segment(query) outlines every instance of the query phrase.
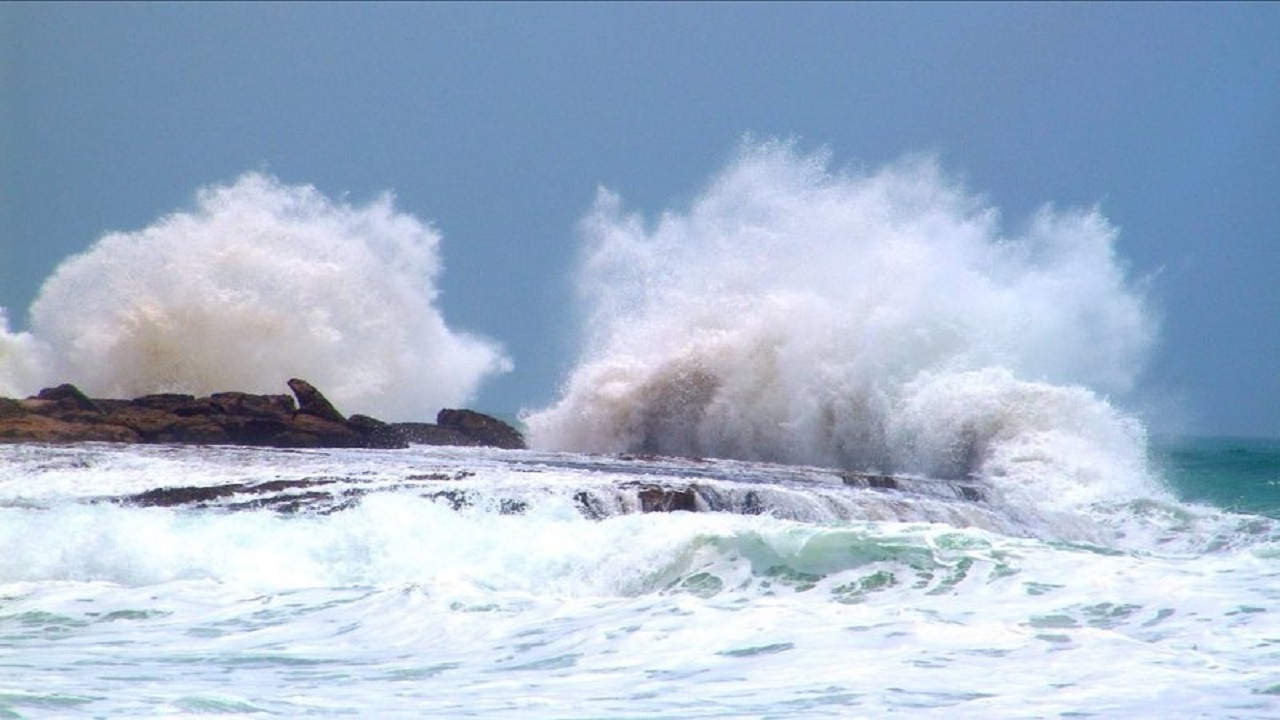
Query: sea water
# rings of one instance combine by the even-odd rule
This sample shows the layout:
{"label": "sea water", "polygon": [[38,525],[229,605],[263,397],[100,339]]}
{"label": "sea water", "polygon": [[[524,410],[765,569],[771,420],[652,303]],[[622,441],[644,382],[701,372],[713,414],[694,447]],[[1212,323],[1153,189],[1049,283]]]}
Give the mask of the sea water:
{"label": "sea water", "polygon": [[[1000,717],[1280,717],[1280,453],[1274,440],[1153,438],[1131,407],[1159,332],[1144,280],[1122,262],[1117,231],[1096,208],[1046,208],[1014,224],[927,158],[909,158],[874,171],[831,169],[828,154],[801,154],[791,142],[749,142],[688,206],[646,219],[605,189],[580,225],[579,304],[564,315],[582,320],[582,350],[553,402],[521,414],[533,451],[414,447],[401,451],[20,444],[0,446],[0,714],[23,717],[324,715],[565,718]],[[411,421],[473,398],[483,379],[512,366],[499,344],[449,327],[436,301],[440,234],[381,198],[361,208],[255,174],[200,192],[193,207],[136,232],[110,234],[53,273],[32,308],[30,330],[12,331],[0,316],[0,394],[20,397],[68,380],[94,396],[234,390],[277,393],[289,376],[311,379],[345,411]],[[208,488],[180,503],[159,502],[176,488]],[[684,499],[648,513],[664,491]]]}
{"label": "sea water", "polygon": [[[1059,536],[1061,522],[1000,501],[940,500],[946,493],[849,488],[834,470],[755,463],[416,447],[403,451],[0,445],[0,713],[14,717],[250,716],[619,717],[1280,717],[1280,529],[1275,518],[1177,500],[1215,482],[1234,483],[1233,496],[1272,502],[1280,473],[1273,442],[1235,441],[1209,453],[1195,440],[1169,448],[1169,463],[1197,452],[1194,470],[1183,463],[1169,495],[1092,508],[1079,524],[1092,539]],[[292,511],[238,505],[235,496],[199,507],[137,507],[121,500],[156,487],[233,486],[306,479],[365,492],[344,507],[315,498]],[[630,513],[621,486],[692,481],[730,493],[735,488],[767,493],[764,512]],[[1232,469],[1240,452],[1266,454],[1270,463],[1246,483]],[[603,516],[589,517],[576,497],[585,491],[602,498]],[[958,508],[950,523],[927,520],[945,503]]]}

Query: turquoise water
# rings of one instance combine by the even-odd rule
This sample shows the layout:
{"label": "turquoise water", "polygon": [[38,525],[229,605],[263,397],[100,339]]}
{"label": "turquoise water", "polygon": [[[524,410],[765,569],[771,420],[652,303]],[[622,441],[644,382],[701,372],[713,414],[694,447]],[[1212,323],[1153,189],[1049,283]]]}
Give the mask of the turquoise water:
{"label": "turquoise water", "polygon": [[[752,462],[423,447],[386,451],[106,445],[0,445],[0,717],[475,717],[511,719],[744,718],[1248,718],[1280,717],[1280,522],[1257,513],[1276,514],[1277,441],[1180,438],[1151,448],[1177,494],[1088,466],[1072,474],[1027,453],[1017,474],[950,481],[898,477],[896,487],[850,484],[835,470]],[[634,512],[657,485],[698,488],[703,501],[764,512]],[[163,487],[252,488],[262,491],[176,507],[138,505],[120,500]],[[1077,446],[1065,446],[1059,457],[1088,458]]]}
{"label": "turquoise water", "polygon": [[1183,501],[1208,504],[1231,511],[1280,518],[1280,438],[1192,437],[1159,437],[1152,440],[1152,458],[1156,468]]}

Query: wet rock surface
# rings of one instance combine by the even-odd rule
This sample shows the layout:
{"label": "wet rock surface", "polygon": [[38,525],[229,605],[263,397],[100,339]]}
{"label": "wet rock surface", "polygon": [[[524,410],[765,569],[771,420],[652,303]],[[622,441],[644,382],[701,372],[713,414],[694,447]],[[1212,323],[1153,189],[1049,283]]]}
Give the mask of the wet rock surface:
{"label": "wet rock surface", "polygon": [[[545,493],[564,494],[582,516],[595,520],[635,513],[704,512],[772,516],[794,519],[825,515],[851,519],[870,508],[875,512],[905,511],[924,502],[936,505],[939,518],[963,525],[986,510],[985,490],[975,482],[955,482],[826,469],[759,466],[758,476],[743,472],[749,466],[685,458],[617,456],[593,460],[589,456],[530,454],[487,456],[489,471],[478,471],[450,460],[435,459],[433,466],[414,469],[416,462],[391,476],[375,472],[271,477],[210,485],[163,487],[125,496],[97,498],[98,502],[222,511],[269,510],[284,514],[325,515],[350,509],[371,494],[386,493],[423,498],[456,510],[479,508],[503,514],[522,514]],[[574,469],[582,484],[566,489],[551,478],[537,490],[537,477],[556,478],[565,469]],[[495,477],[491,471],[495,465],[505,469]]]}

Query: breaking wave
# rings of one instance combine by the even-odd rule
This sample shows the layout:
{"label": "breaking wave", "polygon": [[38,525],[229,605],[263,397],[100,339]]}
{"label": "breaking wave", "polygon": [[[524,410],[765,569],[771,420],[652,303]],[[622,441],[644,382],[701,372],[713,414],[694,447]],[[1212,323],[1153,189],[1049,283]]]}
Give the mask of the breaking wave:
{"label": "breaking wave", "polygon": [[85,253],[67,259],[45,283],[31,309],[31,333],[14,333],[0,326],[0,392],[31,393],[42,384],[71,381],[96,397],[128,397],[157,392],[206,393],[227,390],[280,393],[288,377],[305,377],[322,389],[343,409],[394,419],[420,418],[442,407],[466,403],[486,377],[512,367],[496,343],[449,329],[436,304],[440,236],[434,229],[395,209],[388,194],[360,207],[330,200],[312,186],[289,186],[263,174],[249,173],[229,185],[201,189],[194,210],[174,213],[137,232],[107,234]]}
{"label": "breaking wave", "polygon": [[872,173],[834,171],[827,153],[803,155],[791,143],[748,143],[686,212],[667,211],[654,223],[624,211],[619,196],[603,189],[581,227],[585,247],[578,282],[587,310],[582,356],[554,405],[525,417],[534,447],[593,452],[643,452],[807,463],[948,477],[982,475],[1017,491],[1028,484],[1058,483],[1056,495],[1071,504],[1099,500],[1126,483],[1149,492],[1143,426],[1112,407],[1098,392],[1124,392],[1133,385],[1157,333],[1140,284],[1130,279],[1115,254],[1116,231],[1097,210],[1039,210],[1018,234],[1005,234],[997,211],[950,179],[929,158],[909,158]]}

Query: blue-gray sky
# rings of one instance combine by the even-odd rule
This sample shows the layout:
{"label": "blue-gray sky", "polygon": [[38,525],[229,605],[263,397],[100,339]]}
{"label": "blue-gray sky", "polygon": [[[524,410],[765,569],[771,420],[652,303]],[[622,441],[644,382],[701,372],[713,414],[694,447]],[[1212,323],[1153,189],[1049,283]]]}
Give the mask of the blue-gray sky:
{"label": "blue-gray sky", "polygon": [[0,8],[0,299],[18,329],[41,283],[64,257],[87,248],[106,231],[140,229],[166,213],[189,206],[195,189],[257,169],[358,202],[392,189],[399,209],[433,223],[444,236],[443,310],[449,325],[499,339],[516,363],[516,371],[487,383],[476,406],[501,411],[546,405],[575,358],[573,295],[569,277],[578,243],[574,228],[602,184],[648,215],[684,206],[727,159],[745,133],[831,149],[836,164],[872,168],[908,153],[931,153],[1016,225],[1041,204],[1098,206],[1121,231],[1118,248],[1136,275],[1153,275],[1152,295],[1162,318],[1161,342],[1134,402],[1156,429],[1280,437],[1280,4],[425,4],[4,4]]}

